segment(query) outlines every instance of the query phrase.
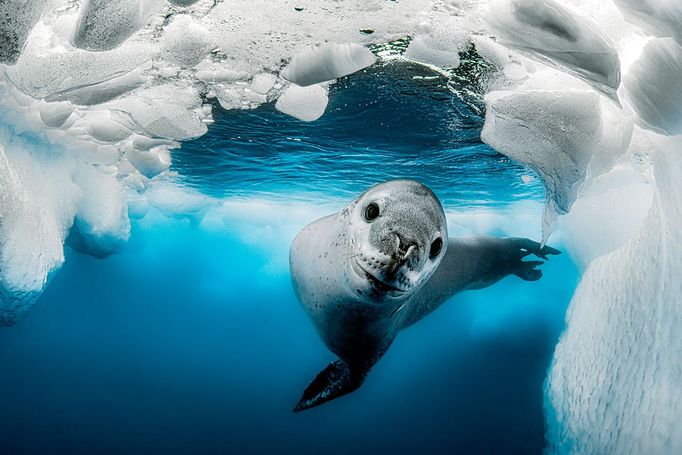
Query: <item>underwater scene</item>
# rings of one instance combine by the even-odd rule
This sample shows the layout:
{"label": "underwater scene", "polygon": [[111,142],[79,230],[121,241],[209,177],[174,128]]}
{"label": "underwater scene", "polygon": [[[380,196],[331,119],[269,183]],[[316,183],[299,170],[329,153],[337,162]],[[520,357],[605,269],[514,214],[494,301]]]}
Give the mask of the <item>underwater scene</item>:
{"label": "underwater scene", "polygon": [[419,454],[682,454],[681,306],[682,228],[682,8],[673,0],[282,1],[248,0],[10,0],[0,4],[0,391],[0,454],[290,454]]}

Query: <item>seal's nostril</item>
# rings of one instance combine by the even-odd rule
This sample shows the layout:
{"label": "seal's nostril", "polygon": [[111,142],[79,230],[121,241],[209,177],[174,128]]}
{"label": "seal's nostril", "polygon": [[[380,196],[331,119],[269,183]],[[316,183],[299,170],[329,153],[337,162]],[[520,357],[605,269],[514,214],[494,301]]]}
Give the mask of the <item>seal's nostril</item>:
{"label": "seal's nostril", "polygon": [[412,249],[417,247],[416,242],[405,239],[396,234],[398,240],[397,249],[398,255],[403,257],[407,255]]}

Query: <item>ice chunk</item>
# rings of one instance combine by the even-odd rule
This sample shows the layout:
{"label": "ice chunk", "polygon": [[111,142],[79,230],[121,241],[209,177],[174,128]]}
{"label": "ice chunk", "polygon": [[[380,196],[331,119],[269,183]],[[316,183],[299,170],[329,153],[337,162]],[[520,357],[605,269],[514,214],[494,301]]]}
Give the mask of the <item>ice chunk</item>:
{"label": "ice chunk", "polygon": [[74,216],[74,209],[81,193],[77,186],[70,180],[71,168],[63,163],[46,160],[37,160],[29,154],[28,145],[16,140],[11,146],[16,147],[13,161],[9,160],[4,148],[0,147],[0,181],[3,189],[2,206],[0,210],[0,325],[10,325],[35,302],[51,275],[63,262],[63,243]]}
{"label": "ice chunk", "polygon": [[659,37],[673,37],[678,43],[682,45],[682,4],[677,0],[614,0],[614,2],[620,10],[626,20],[640,27],[652,35]]}
{"label": "ice chunk", "polygon": [[498,151],[517,161],[527,164],[539,174],[546,186],[548,202],[543,228],[543,235],[546,240],[557,214],[567,213],[576,197],[579,187],[585,177],[596,142],[600,139],[601,127],[600,111],[597,93],[590,91],[530,91],[526,92],[493,92],[486,96],[486,119],[481,135],[482,140]]}
{"label": "ice chunk", "polygon": [[640,57],[631,67],[624,81],[627,99],[639,116],[648,127],[663,134],[674,135],[682,134],[682,68],[682,48],[673,40],[669,38],[651,40],[645,47]]}
{"label": "ice chunk", "polygon": [[411,42],[404,55],[405,57],[417,62],[442,68],[457,68],[460,63],[459,55],[457,47],[451,49],[452,43],[448,42],[440,42],[430,37],[420,36],[416,36]]}
{"label": "ice chunk", "polygon": [[168,169],[170,165],[170,155],[165,147],[160,146],[145,150],[131,149],[126,152],[126,157],[129,161],[140,173],[148,178],[151,178]]}
{"label": "ice chunk", "polygon": [[469,33],[465,30],[459,27],[454,17],[448,17],[447,19],[426,24],[422,24],[417,35],[411,40],[409,45],[404,54],[405,57],[417,62],[442,68],[456,68],[460,65],[459,52],[465,50],[469,42]]}
{"label": "ice chunk", "polygon": [[151,15],[159,11],[163,5],[163,0],[87,0],[81,9],[81,13],[73,40],[74,45],[79,48],[94,51],[104,51],[114,49],[120,45],[135,32],[145,25]]}
{"label": "ice chunk", "polygon": [[157,209],[166,216],[171,217],[188,219],[194,222],[200,222],[206,213],[216,202],[207,196],[175,185],[164,182],[152,188],[147,194],[147,199],[150,205]]}
{"label": "ice chunk", "polygon": [[324,114],[328,101],[327,89],[319,84],[303,87],[291,84],[285,91],[276,102],[275,107],[278,111],[289,115],[303,121],[310,122],[318,119]]}
{"label": "ice chunk", "polygon": [[120,250],[130,236],[130,223],[127,213],[128,209],[126,199],[121,186],[114,176],[97,171],[89,167],[83,167],[78,174],[76,182],[83,191],[83,197],[80,202],[72,230],[68,240],[70,245],[77,250],[96,257],[103,258]]}
{"label": "ice chunk", "polygon": [[125,114],[129,121],[125,126],[132,130],[147,136],[175,140],[183,140],[197,137],[203,135],[207,129],[204,119],[207,113],[201,107],[201,99],[195,87],[170,84],[163,84],[136,91],[133,95],[107,102],[103,107]]}
{"label": "ice chunk", "polygon": [[45,7],[46,3],[42,0],[5,0],[0,3],[0,63],[7,63],[12,64],[16,62],[23,48],[30,31],[33,26],[39,18]]}
{"label": "ice chunk", "polygon": [[491,4],[486,19],[492,31],[500,43],[562,70],[581,78],[600,91],[613,99],[617,99],[616,92],[620,84],[620,64],[617,51],[609,40],[599,30],[598,26],[589,19],[577,15],[553,0],[494,0]]}
{"label": "ice chunk", "polygon": [[375,63],[376,57],[364,46],[357,44],[327,44],[314,49],[296,55],[281,73],[283,78],[295,84],[303,87],[335,79],[361,70]]}
{"label": "ice chunk", "polygon": [[266,95],[273,87],[277,79],[275,75],[268,73],[259,73],[253,77],[252,81],[250,86],[251,90],[262,95]]}

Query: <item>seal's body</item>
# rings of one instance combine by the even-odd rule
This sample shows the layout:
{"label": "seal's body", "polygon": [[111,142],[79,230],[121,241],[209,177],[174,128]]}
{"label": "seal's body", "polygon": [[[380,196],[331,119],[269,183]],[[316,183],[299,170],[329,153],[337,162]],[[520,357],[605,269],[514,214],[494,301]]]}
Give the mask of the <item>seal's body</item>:
{"label": "seal's body", "polygon": [[558,251],[527,239],[478,237],[448,240],[446,220],[441,204],[431,190],[418,182],[410,180],[397,180],[384,183],[369,189],[342,211],[313,222],[301,231],[293,241],[290,253],[291,276],[296,294],[328,348],[340,358],[317,375],[305,391],[294,411],[301,411],[354,391],[361,385],[367,373],[389,347],[400,330],[418,321],[459,291],[485,287],[512,273],[531,281],[541,278],[541,272],[535,269],[539,261],[522,261],[523,257],[531,253],[543,258]]}

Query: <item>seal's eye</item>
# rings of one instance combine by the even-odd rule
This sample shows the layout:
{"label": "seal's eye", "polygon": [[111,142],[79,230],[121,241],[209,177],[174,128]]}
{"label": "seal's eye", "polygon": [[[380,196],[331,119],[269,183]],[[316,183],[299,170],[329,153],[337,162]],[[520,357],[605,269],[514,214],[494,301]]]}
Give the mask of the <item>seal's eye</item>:
{"label": "seal's eye", "polygon": [[429,255],[432,260],[436,258],[440,253],[442,249],[443,243],[442,239],[439,237],[432,242]]}
{"label": "seal's eye", "polygon": [[373,202],[369,204],[368,204],[366,208],[365,207],[364,217],[367,222],[371,222],[376,219],[379,215],[380,211],[378,204],[377,204]]}

